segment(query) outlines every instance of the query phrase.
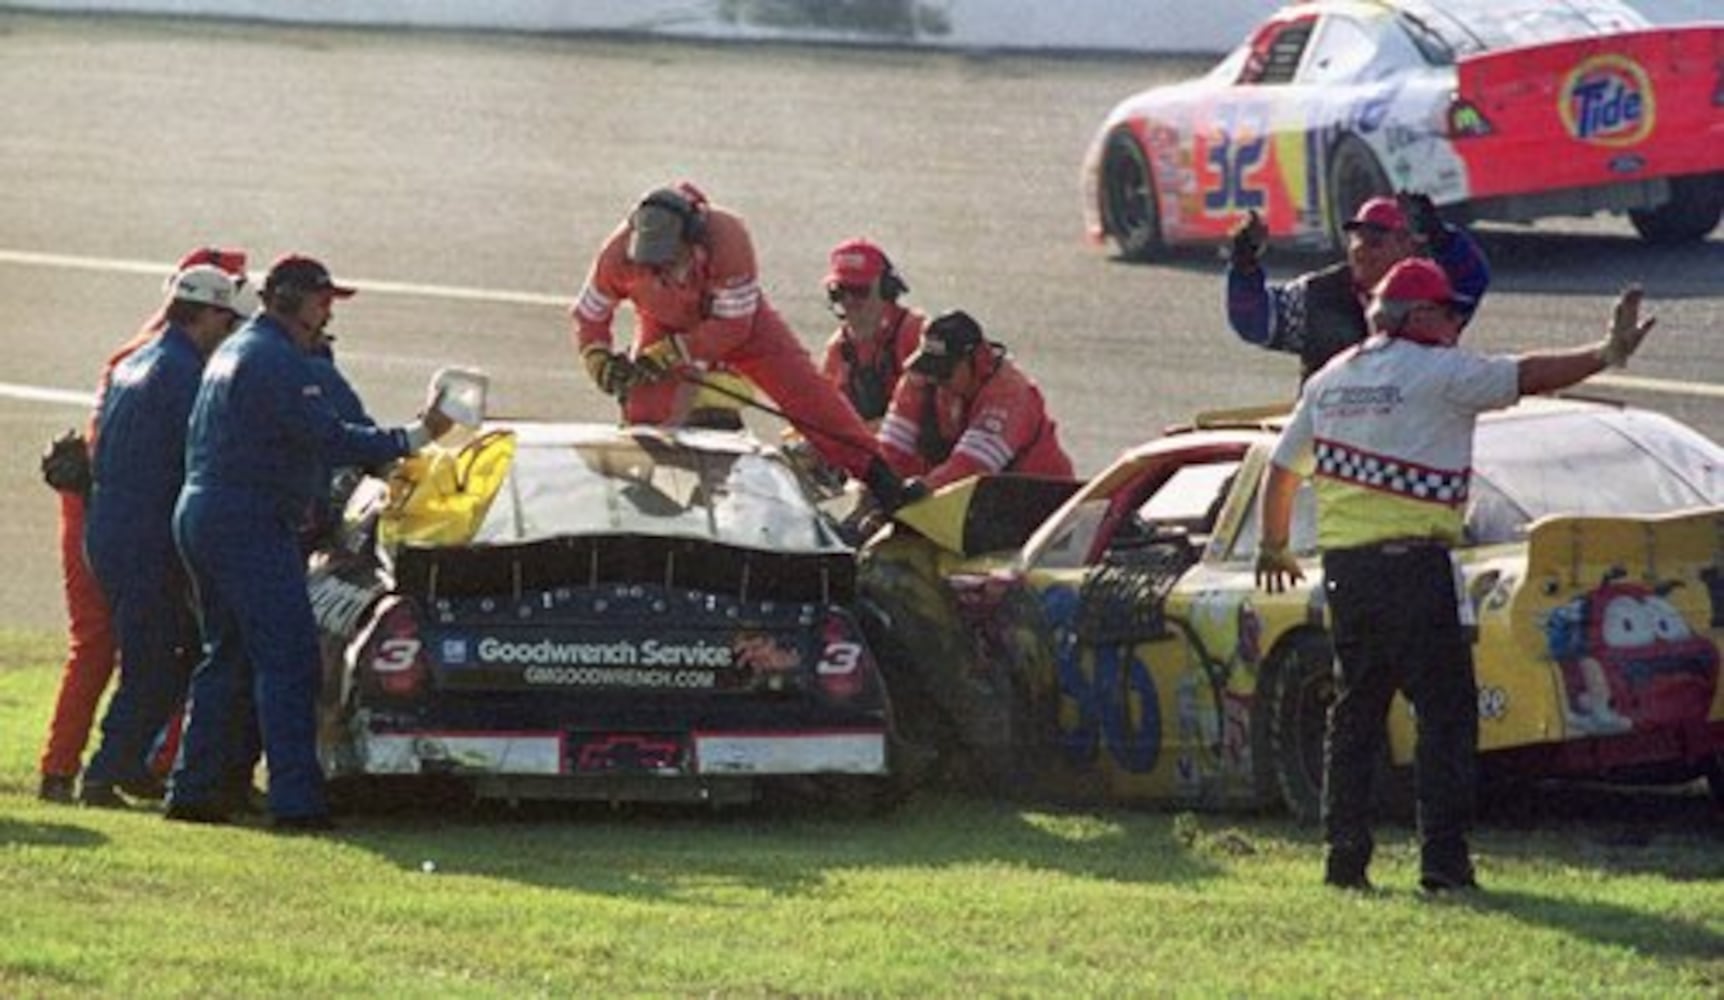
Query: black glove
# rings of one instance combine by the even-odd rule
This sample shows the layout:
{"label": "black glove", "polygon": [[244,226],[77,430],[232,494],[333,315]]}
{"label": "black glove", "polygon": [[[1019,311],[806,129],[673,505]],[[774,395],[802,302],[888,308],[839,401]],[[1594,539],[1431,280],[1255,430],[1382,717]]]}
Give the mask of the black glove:
{"label": "black glove", "polygon": [[1416,192],[1402,191],[1397,197],[1407,218],[1410,231],[1433,250],[1441,250],[1447,241],[1448,234],[1433,200],[1426,194]]}
{"label": "black glove", "polygon": [[881,458],[873,458],[863,476],[862,481],[881,508],[888,514],[895,511],[907,501],[905,494],[906,483]]}
{"label": "black glove", "polygon": [[52,439],[41,459],[41,471],[45,484],[57,491],[88,496],[93,480],[91,461],[87,442],[81,433],[73,428]]}
{"label": "black glove", "polygon": [[596,345],[583,351],[582,358],[589,375],[600,390],[608,395],[620,397],[639,380],[634,365],[626,356]]}
{"label": "black glove", "polygon": [[1258,270],[1261,255],[1266,245],[1267,227],[1260,215],[1252,209],[1245,219],[1236,224],[1230,234],[1230,267],[1239,273],[1248,274]]}

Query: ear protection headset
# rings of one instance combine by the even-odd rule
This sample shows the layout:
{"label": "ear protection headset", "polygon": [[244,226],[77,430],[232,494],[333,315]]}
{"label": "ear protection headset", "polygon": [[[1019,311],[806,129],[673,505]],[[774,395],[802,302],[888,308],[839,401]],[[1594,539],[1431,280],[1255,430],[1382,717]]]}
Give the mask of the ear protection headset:
{"label": "ear protection headset", "polygon": [[659,208],[676,216],[681,221],[681,238],[687,242],[699,242],[703,240],[706,232],[706,218],[703,210],[705,198],[685,184],[675,188],[662,188],[652,191],[637,204],[636,211],[649,206]]}
{"label": "ear protection headset", "polygon": [[908,286],[899,275],[889,258],[882,252],[883,269],[878,281],[878,292],[881,299],[888,302],[896,302],[899,297],[910,290]]}

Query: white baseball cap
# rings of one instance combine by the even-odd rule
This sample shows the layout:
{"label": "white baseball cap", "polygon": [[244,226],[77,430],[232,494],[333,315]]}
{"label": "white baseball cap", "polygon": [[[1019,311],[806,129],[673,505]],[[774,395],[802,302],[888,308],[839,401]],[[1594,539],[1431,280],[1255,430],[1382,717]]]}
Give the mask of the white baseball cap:
{"label": "white baseball cap", "polygon": [[169,294],[173,300],[197,303],[221,308],[242,317],[250,315],[258,306],[258,298],[243,278],[238,278],[212,265],[197,265],[184,269],[173,276]]}

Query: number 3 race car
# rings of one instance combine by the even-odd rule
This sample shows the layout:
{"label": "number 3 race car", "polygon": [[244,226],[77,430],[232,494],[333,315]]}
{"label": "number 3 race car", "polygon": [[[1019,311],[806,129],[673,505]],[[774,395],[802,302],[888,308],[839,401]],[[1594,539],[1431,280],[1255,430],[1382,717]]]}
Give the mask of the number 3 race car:
{"label": "number 3 race car", "polygon": [[739,803],[773,791],[865,809],[895,804],[898,787],[889,764],[891,717],[876,664],[854,618],[855,561],[783,457],[739,433],[511,422],[493,423],[461,449],[434,448],[355,489],[340,530],[313,556],[309,585],[325,648],[320,754],[331,781],[371,776],[436,775],[458,780],[482,797]]}
{"label": "number 3 race car", "polygon": [[1263,216],[1272,237],[1314,250],[1341,244],[1341,226],[1367,198],[1401,189],[1428,193],[1450,219],[1524,222],[1547,216],[1624,212],[1649,242],[1680,242],[1705,238],[1724,213],[1724,24],[1656,28],[1619,0],[1318,0],[1291,4],[1265,21],[1241,46],[1200,79],[1140,92],[1115,107],[1084,157],[1084,211],[1091,240],[1112,239],[1125,257],[1150,258],[1168,245],[1217,243],[1249,209]]}
{"label": "number 3 race car", "polygon": [[[1325,711],[1332,700],[1332,669],[1310,488],[1297,497],[1292,541],[1307,578],[1284,594],[1255,588],[1259,482],[1285,414],[1219,414],[1131,450],[1081,488],[1003,476],[957,484],[899,515],[900,523],[864,549],[864,599],[891,628],[876,646],[900,705],[903,733],[966,765],[956,775],[1055,797],[1248,807],[1282,804],[1302,818],[1318,813]],[[1648,411],[1577,401],[1534,399],[1480,420],[1465,545],[1457,549],[1475,625],[1481,767],[1485,775],[1685,783],[1705,774],[1724,797],[1724,687],[1718,682],[1724,627],[1724,448],[1672,419]],[[1399,701],[1390,716],[1390,765],[1411,763],[1411,709]]]}

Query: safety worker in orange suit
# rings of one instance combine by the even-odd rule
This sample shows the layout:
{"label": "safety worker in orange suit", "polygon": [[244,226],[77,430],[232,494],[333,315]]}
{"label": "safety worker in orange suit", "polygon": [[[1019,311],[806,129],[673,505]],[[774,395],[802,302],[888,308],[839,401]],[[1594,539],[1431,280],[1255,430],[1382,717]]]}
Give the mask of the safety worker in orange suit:
{"label": "safety worker in orange suit", "polygon": [[1477,415],[1513,404],[1520,396],[1563,388],[1630,359],[1654,323],[1639,318],[1641,291],[1632,287],[1619,298],[1605,338],[1588,346],[1518,355],[1483,355],[1457,347],[1468,307],[1437,262],[1414,258],[1395,264],[1375,288],[1369,312],[1373,335],[1338,356],[1307,382],[1265,473],[1256,573],[1258,585],[1276,593],[1304,574],[1290,547],[1292,514],[1300,479],[1311,478],[1316,502],[1316,547],[1321,550],[1325,592],[1335,651],[1335,699],[1326,721],[1322,815],[1326,848],[1324,882],[1337,888],[1366,890],[1374,843],[1371,827],[1372,778],[1387,745],[1386,722],[1394,694],[1404,691],[1416,714],[1415,774],[1421,887],[1431,893],[1476,887],[1467,839],[1474,806],[1479,724],[1474,662],[1466,630],[1471,613],[1449,550],[1461,540]]}
{"label": "safety worker in orange suit", "polygon": [[883,418],[908,361],[916,349],[928,318],[919,311],[900,304],[898,299],[910,290],[881,248],[867,239],[856,238],[839,244],[830,252],[825,285],[830,306],[841,322],[826,346],[821,373],[844,393],[863,420],[874,428]]}
{"label": "safety worker in orange suit", "polygon": [[[103,403],[111,374],[117,365],[153,339],[166,327],[167,300],[140,327],[138,331],[107,358],[99,377],[94,408],[84,433],[64,435],[44,458],[43,476],[60,496],[59,534],[63,587],[68,613],[68,649],[40,761],[39,798],[67,804],[75,800],[82,755],[93,725],[96,709],[114,672],[118,646],[110,613],[98,582],[84,558],[83,537],[96,433],[95,418]],[[241,249],[200,246],[184,254],[164,286],[170,291],[178,274],[194,266],[213,265],[241,280],[246,276],[247,254]],[[159,777],[170,769],[178,743],[178,725],[165,729],[163,745],[152,760],[152,768]]]}
{"label": "safety worker in orange suit", "polygon": [[[808,352],[768,301],[758,282],[754,245],[740,215],[710,203],[699,189],[686,182],[649,192],[606,239],[571,310],[575,339],[588,373],[601,390],[620,399],[628,423],[680,424],[705,372],[721,366],[743,376],[770,396],[784,415],[827,461],[862,481],[885,507],[896,506],[901,483],[882,459],[872,435],[847,400],[819,374]],[[617,306],[629,301],[637,318],[632,354],[614,348],[611,328]]]}
{"label": "safety worker in orange suit", "polygon": [[878,432],[883,452],[896,473],[915,480],[907,488],[910,497],[974,475],[1004,473],[1064,478],[1073,476],[1073,464],[1059,442],[1055,421],[1049,416],[1039,387],[1013,363],[1004,346],[988,340],[979,324],[965,311],[951,311],[934,318],[927,326]]}

